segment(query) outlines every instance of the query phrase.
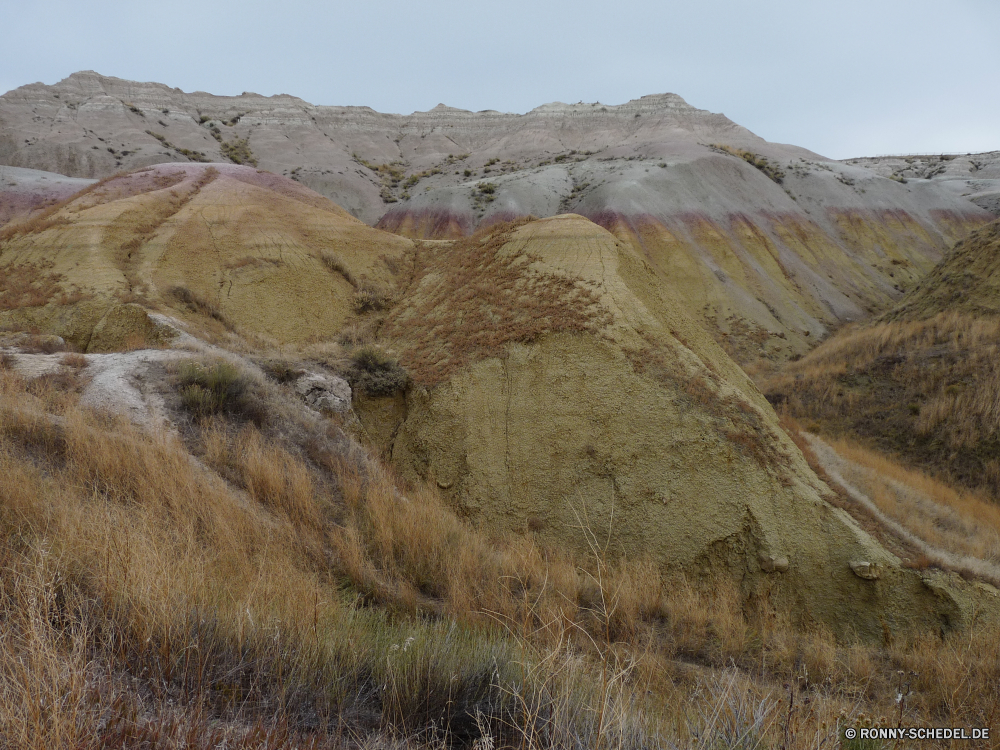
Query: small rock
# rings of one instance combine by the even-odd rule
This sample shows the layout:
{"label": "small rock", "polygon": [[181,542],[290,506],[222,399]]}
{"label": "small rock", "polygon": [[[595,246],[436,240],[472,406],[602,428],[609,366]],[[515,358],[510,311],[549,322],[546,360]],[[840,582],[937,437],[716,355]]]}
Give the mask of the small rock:
{"label": "small rock", "polygon": [[345,412],[350,409],[352,396],[350,386],[346,380],[336,376],[313,373],[308,373],[297,379],[294,385],[295,390],[309,406],[320,411]]}
{"label": "small rock", "polygon": [[762,570],[769,573],[777,572],[782,573],[787,572],[789,565],[788,558],[783,556],[778,557],[762,554],[759,557],[759,563]]}
{"label": "small rock", "polygon": [[865,561],[849,562],[850,567],[854,574],[860,578],[867,580],[876,580],[880,577],[880,573],[876,563]]}

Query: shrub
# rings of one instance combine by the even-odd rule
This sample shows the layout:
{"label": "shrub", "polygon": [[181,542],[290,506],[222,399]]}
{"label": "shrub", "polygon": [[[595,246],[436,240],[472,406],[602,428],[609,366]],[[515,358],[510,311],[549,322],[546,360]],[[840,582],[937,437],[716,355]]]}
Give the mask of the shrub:
{"label": "shrub", "polygon": [[330,270],[340,275],[353,286],[357,287],[358,283],[348,267],[341,257],[337,254],[326,252],[322,252],[320,257],[325,266]]}
{"label": "shrub", "polygon": [[260,364],[262,370],[271,378],[281,384],[285,384],[296,380],[304,374],[303,370],[296,367],[290,362],[283,360],[269,360]]}
{"label": "shrub", "polygon": [[221,142],[220,146],[220,150],[223,156],[236,164],[248,164],[256,167],[258,163],[250,148],[248,138],[236,139],[231,142]]}
{"label": "shrub", "polygon": [[362,282],[354,296],[353,304],[355,312],[360,314],[372,311],[381,311],[391,306],[393,300],[389,291],[383,287],[367,282]]}
{"label": "shrub", "polygon": [[81,369],[87,366],[88,362],[84,355],[77,353],[67,353],[61,358],[60,363],[65,366],[76,369]]}
{"label": "shrub", "polygon": [[207,365],[189,360],[181,365],[179,371],[179,389],[182,406],[199,419],[213,415],[221,414],[261,424],[266,420],[266,412],[262,398],[251,379],[232,364],[224,362]]}
{"label": "shrub", "polygon": [[742,149],[738,149],[727,145],[717,144],[710,144],[710,148],[718,152],[728,154],[742,159],[762,172],[770,179],[776,183],[781,184],[786,173],[780,169],[777,165],[773,164],[765,157]]}
{"label": "shrub", "polygon": [[229,321],[227,320],[219,307],[213,302],[197,294],[185,286],[180,285],[169,288],[167,293],[178,301],[188,306],[191,311],[206,315],[216,320],[222,324],[227,328],[231,328]]}
{"label": "shrub", "polygon": [[409,376],[399,362],[374,346],[365,346],[356,351],[351,358],[351,366],[348,375],[352,387],[372,397],[388,396],[405,388],[409,380]]}
{"label": "shrub", "polygon": [[374,342],[377,325],[377,321],[370,319],[364,321],[347,325],[342,329],[338,335],[337,340],[341,345],[351,347],[368,344]]}

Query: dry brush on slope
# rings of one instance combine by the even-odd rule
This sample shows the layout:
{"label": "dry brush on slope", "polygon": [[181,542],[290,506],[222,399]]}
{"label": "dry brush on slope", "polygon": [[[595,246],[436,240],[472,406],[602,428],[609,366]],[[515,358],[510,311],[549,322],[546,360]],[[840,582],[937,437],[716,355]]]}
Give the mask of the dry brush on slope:
{"label": "dry brush on slope", "polygon": [[[434,742],[465,746],[489,736],[496,747],[643,747],[674,742],[707,748],[733,731],[746,734],[746,747],[765,742],[805,748],[835,737],[839,723],[896,714],[913,721],[985,724],[1000,706],[990,630],[888,643],[883,647],[835,643],[822,629],[798,630],[777,611],[741,607],[736,591],[723,587],[710,596],[641,562],[604,560],[596,536],[595,557],[577,561],[536,544],[530,536],[491,538],[456,518],[430,488],[402,488],[382,469],[342,450],[322,431],[264,428],[217,418],[190,423],[185,444],[78,408],[69,379],[29,384],[9,372],[0,372],[0,446],[3,546],[0,610],[5,613],[0,661],[0,737],[17,748],[169,746],[183,738],[190,748],[229,742],[260,747],[341,747],[346,739],[396,734],[401,747]],[[897,668],[909,672],[905,706],[893,704]],[[281,395],[274,393],[268,407],[281,414]],[[792,699],[787,713],[775,704]]]}
{"label": "dry brush on slope", "polygon": [[995,365],[1000,348],[1000,322],[945,312],[928,320],[883,323],[842,333],[763,384],[770,398],[801,420],[811,420],[832,434],[856,433],[889,453],[895,453],[963,485],[995,495],[1000,483],[1000,428],[998,424],[1000,383]]}
{"label": "dry brush on slope", "polygon": [[403,363],[417,382],[428,387],[441,383],[453,373],[479,359],[500,356],[508,343],[531,343],[546,333],[569,332],[598,332],[611,321],[609,313],[599,305],[599,296],[581,280],[532,268],[532,263],[540,258],[505,249],[517,229],[532,221],[528,218],[493,226],[467,239],[423,250],[410,288],[422,288],[418,303],[393,310],[386,322],[383,335],[404,347]]}
{"label": "dry brush on slope", "polygon": [[760,382],[773,403],[782,405],[794,416],[834,434],[856,434],[886,452],[896,454],[943,477],[997,498],[1000,485],[1000,378],[996,364],[1000,348],[1000,322],[997,289],[998,224],[992,224],[958,244],[946,259],[894,308],[873,322],[843,329],[805,357]]}

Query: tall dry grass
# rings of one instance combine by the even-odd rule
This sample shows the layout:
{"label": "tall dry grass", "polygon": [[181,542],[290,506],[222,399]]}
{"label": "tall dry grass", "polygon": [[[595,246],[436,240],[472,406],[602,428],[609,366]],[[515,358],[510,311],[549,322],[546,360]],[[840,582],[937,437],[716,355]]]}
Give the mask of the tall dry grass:
{"label": "tall dry grass", "polygon": [[798,362],[791,363],[779,372],[763,374],[758,383],[771,401],[798,419],[829,434],[855,434],[873,442],[882,452],[894,453],[917,465],[931,469],[939,477],[1000,499],[1000,370],[995,366],[1000,350],[1000,319],[952,311],[923,320],[893,321],[845,328]]}
{"label": "tall dry grass", "polygon": [[1000,506],[977,493],[954,488],[920,471],[906,467],[888,457],[847,438],[831,439],[830,444],[839,455],[868,471],[856,471],[852,475],[859,487],[866,491],[880,509],[889,516],[903,523],[922,539],[955,554],[971,556],[994,562],[1000,561]]}
{"label": "tall dry grass", "polygon": [[78,408],[75,391],[56,380],[35,388],[7,370],[0,375],[0,526],[4,573],[0,578],[0,717],[0,745],[18,748],[171,746],[330,747],[378,742],[410,747],[448,744],[522,748],[757,747],[815,748],[833,745],[843,722],[892,714],[897,669],[918,672],[904,710],[907,720],[975,724],[994,716],[1000,703],[996,632],[984,629],[880,646],[837,643],[824,631],[795,628],[782,613],[764,606],[749,609],[733,584],[704,590],[642,561],[605,559],[598,544],[585,560],[538,546],[529,536],[496,539],[456,518],[433,488],[401,486],[383,466],[347,450],[303,450],[280,432],[218,418],[192,423],[187,444]]}

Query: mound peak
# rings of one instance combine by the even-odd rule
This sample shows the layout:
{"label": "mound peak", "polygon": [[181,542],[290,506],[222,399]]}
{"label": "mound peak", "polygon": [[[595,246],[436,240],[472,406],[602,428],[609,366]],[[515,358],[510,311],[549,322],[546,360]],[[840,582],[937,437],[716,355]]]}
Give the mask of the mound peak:
{"label": "mound peak", "polygon": [[[803,615],[843,632],[848,618],[857,632],[877,637],[887,611],[904,630],[941,606],[920,579],[823,498],[826,489],[806,465],[759,391],[676,299],[663,294],[652,269],[629,245],[583,217],[570,214],[498,225],[467,239],[417,248],[414,279],[379,331],[381,345],[398,353],[415,382],[402,396],[361,399],[357,404],[362,423],[406,479],[435,482],[463,514],[492,528],[533,533],[549,542],[588,551],[584,526],[600,536],[609,535],[612,555],[651,559],[657,565],[706,582],[716,575],[735,576],[744,595],[753,598],[765,590]],[[969,605],[961,593],[948,594],[952,617]],[[850,564],[867,560],[879,579],[860,577]],[[860,602],[879,600],[878,612]]]}

